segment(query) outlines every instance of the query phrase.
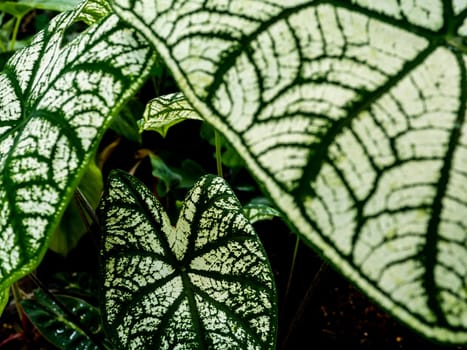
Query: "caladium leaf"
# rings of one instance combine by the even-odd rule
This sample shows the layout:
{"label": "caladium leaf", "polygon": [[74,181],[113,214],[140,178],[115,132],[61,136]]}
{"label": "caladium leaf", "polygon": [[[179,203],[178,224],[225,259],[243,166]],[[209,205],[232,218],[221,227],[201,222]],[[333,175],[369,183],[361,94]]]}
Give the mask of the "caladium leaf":
{"label": "caladium leaf", "polygon": [[47,248],[49,239],[57,224],[101,138],[112,117],[142,83],[150,70],[153,62],[153,52],[137,34],[114,15],[109,15],[67,44],[62,41],[67,29],[79,15],[85,3],[78,9],[58,15],[52,20],[45,30],[38,34],[29,46],[19,51],[8,61],[0,78],[0,211],[0,290],[7,288],[10,284],[28,273],[38,265]]}
{"label": "caladium leaf", "polygon": [[260,198],[251,201],[244,206],[243,210],[250,223],[254,223],[260,221],[273,219],[275,217],[281,217],[281,213],[270,205],[267,201],[264,201]]}
{"label": "caladium leaf", "polygon": [[103,238],[101,255],[104,263],[101,275],[104,323],[110,336],[120,349],[171,349],[176,348],[199,349],[274,349],[277,317],[274,279],[266,254],[252,227],[244,216],[239,202],[223,179],[210,175],[203,176],[187,195],[176,226],[172,226],[165,211],[149,190],[137,179],[121,171],[115,171],[110,174],[99,212],[103,226]]}
{"label": "caladium leaf", "polygon": [[81,20],[89,25],[93,24],[97,22],[104,17],[108,15],[112,12],[109,0],[86,0],[85,6],[82,11],[80,11],[79,15],[76,20]]}
{"label": "caladium leaf", "polygon": [[188,119],[197,120],[203,120],[193,108],[181,92],[171,94],[158,97],[150,101],[147,105],[143,115],[143,119],[140,125],[140,131],[151,130],[156,131],[161,134],[161,136],[165,137],[170,127]]}
{"label": "caladium leaf", "polygon": [[205,119],[223,133],[245,160],[249,169],[298,233],[346,276],[391,313],[426,336],[444,342],[467,343],[467,188],[466,62],[467,6],[466,1],[369,1],[363,0],[326,2],[305,0],[274,1],[262,0],[221,2],[132,0],[115,0],[115,11],[142,32],[155,46],[191,103]]}

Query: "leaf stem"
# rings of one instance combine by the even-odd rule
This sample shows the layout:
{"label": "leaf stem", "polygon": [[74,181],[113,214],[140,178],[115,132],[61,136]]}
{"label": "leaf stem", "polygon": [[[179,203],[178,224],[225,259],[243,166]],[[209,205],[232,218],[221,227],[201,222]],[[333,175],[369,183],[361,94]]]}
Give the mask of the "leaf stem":
{"label": "leaf stem", "polygon": [[[80,215],[84,216],[82,210],[83,208],[86,213],[92,220],[95,224],[99,224],[99,220],[96,214],[94,209],[82,192],[79,188],[78,186],[75,191],[75,197],[79,207]],[[89,223],[83,217],[83,222],[87,225],[89,225]]]}
{"label": "leaf stem", "polygon": [[298,250],[300,240],[297,234],[294,249],[292,257],[292,260],[290,269],[288,279],[284,296],[284,304],[286,303],[288,296],[293,276]]}
{"label": "leaf stem", "polygon": [[16,43],[17,35],[19,31],[19,27],[23,16],[17,16],[15,21],[15,25],[13,30],[11,39],[10,44],[10,51],[13,51]]}
{"label": "leaf stem", "polygon": [[24,314],[21,305],[22,296],[21,295],[21,291],[19,287],[17,282],[16,282],[11,285],[12,294],[15,301],[15,305],[20,321],[23,327],[25,322],[24,318]]}
{"label": "leaf stem", "polygon": [[219,177],[223,177],[222,161],[221,144],[221,138],[219,132],[216,130],[214,130],[215,139],[216,159],[217,170],[217,174]]}

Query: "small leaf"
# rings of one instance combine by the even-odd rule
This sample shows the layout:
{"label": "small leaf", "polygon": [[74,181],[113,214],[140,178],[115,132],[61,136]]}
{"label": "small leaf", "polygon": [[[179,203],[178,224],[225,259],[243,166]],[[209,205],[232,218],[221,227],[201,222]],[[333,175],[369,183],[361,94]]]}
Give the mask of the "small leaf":
{"label": "small leaf", "polygon": [[32,271],[40,262],[47,249],[49,240],[63,213],[101,138],[113,117],[132,94],[142,85],[154,62],[153,51],[138,34],[113,15],[109,15],[90,27],[71,42],[63,43],[64,35],[84,8],[80,7],[72,12],[65,12],[55,17],[44,31],[37,34],[29,46],[15,53],[7,63],[0,77],[0,208],[2,214],[0,218],[0,290]]}
{"label": "small leaf", "polygon": [[140,126],[140,131],[151,130],[156,131],[165,137],[169,128],[187,119],[198,120],[202,120],[198,113],[192,108],[182,93],[175,93],[167,95],[161,96],[150,101],[147,105],[143,115],[143,120]]}
{"label": "small leaf", "polygon": [[[35,290],[34,294],[35,299],[30,300],[26,299],[21,301],[21,305],[29,319],[45,338],[60,349],[69,349],[84,350],[99,349],[79,326],[69,319],[68,315],[49,297],[42,290]],[[74,315],[80,320],[80,322],[96,335],[101,331],[100,316],[97,309],[83,300],[78,298],[66,296],[57,296],[57,299]]]}
{"label": "small leaf", "polygon": [[258,200],[252,201],[245,205],[243,208],[245,215],[251,223],[254,223],[260,221],[273,219],[275,217],[282,217],[279,211],[266,202]]}
{"label": "small leaf", "polygon": [[110,0],[86,0],[85,6],[76,19],[82,21],[89,25],[91,25],[99,21],[99,20],[112,13],[111,7],[109,1]]}
{"label": "small leaf", "polygon": [[103,228],[102,256],[104,263],[102,267],[103,317],[110,336],[120,349],[172,349],[177,347],[191,349],[274,349],[277,317],[274,277],[262,246],[252,227],[243,215],[240,204],[223,179],[209,175],[201,178],[187,196],[181,211],[176,227],[172,227],[167,215],[157,200],[139,180],[120,171],[111,172],[100,209]]}

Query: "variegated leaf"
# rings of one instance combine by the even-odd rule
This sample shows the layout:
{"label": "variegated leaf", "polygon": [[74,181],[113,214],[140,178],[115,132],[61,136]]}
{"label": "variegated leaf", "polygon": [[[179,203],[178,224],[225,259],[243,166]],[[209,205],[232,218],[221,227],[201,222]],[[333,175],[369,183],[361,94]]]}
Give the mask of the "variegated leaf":
{"label": "variegated leaf", "polygon": [[466,121],[467,81],[466,62],[467,2],[456,0],[347,1],[275,0],[219,1],[178,0],[166,1],[141,0],[115,0],[115,11],[141,31],[156,47],[191,103],[205,119],[223,133],[244,159],[252,173],[301,237],[382,306],[398,318],[426,336],[443,342],[464,343],[467,339],[467,127]]}
{"label": "variegated leaf", "polygon": [[272,207],[267,203],[257,200],[259,201],[252,201],[244,206],[243,208],[245,215],[251,223],[254,223],[260,221],[273,219],[275,217],[281,217],[281,213],[279,211]]}
{"label": "variegated leaf", "polygon": [[150,101],[147,105],[143,115],[143,119],[140,127],[140,131],[149,130],[157,131],[161,136],[165,137],[169,128],[187,119],[196,120],[202,120],[198,113],[191,106],[182,93],[179,92],[158,97]]}
{"label": "variegated leaf", "polygon": [[37,34],[29,46],[19,51],[8,61],[0,78],[0,243],[0,289],[5,289],[13,282],[33,270],[39,263],[47,248],[48,242],[84,170],[112,117],[142,83],[149,72],[153,61],[153,52],[137,34],[114,15],[109,15],[69,43],[64,43],[64,33],[79,15],[86,3],[78,8],[55,17],[43,31]]}
{"label": "variegated leaf", "polygon": [[114,171],[110,177],[99,211],[103,228],[102,255],[103,259],[102,282],[103,317],[109,334],[118,348],[129,349],[274,349],[277,317],[276,294],[273,276],[266,254],[253,228],[244,216],[239,202],[223,179],[209,175],[202,177],[187,195],[176,226],[172,226],[167,215],[161,205],[147,188],[137,179],[121,171]]}

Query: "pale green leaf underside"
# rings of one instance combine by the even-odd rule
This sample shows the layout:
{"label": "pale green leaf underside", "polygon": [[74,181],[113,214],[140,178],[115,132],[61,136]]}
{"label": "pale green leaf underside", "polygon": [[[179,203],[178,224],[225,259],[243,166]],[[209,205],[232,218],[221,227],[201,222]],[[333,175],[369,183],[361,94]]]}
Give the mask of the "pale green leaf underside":
{"label": "pale green leaf underside", "polygon": [[250,223],[254,223],[260,221],[273,219],[275,217],[282,217],[279,211],[267,204],[259,202],[252,202],[247,204],[243,208],[245,215],[250,222]]}
{"label": "pale green leaf underside", "polygon": [[467,193],[466,52],[465,43],[467,3],[460,1],[330,1],[325,3],[306,0],[274,1],[190,1],[116,0],[115,11],[145,34],[155,46],[171,70],[186,96],[203,117],[221,131],[244,158],[249,168],[296,230],[310,244],[376,301],[405,323],[427,336],[441,341],[459,343],[467,342]]}
{"label": "pale green leaf underside", "polygon": [[140,181],[121,171],[114,171],[111,175],[99,211],[103,228],[102,254],[103,259],[102,274],[103,317],[112,339],[122,349],[274,349],[277,317],[274,277],[263,248],[252,227],[242,213],[240,204],[223,179],[209,175],[202,177],[187,195],[176,226],[172,226],[167,215],[159,202]]}
{"label": "pale green leaf underside", "polygon": [[143,115],[143,119],[140,125],[140,131],[151,130],[160,133],[164,138],[166,135],[168,130],[173,126],[187,119],[196,120],[202,120],[202,119],[189,103],[181,92],[158,97],[152,100],[147,104]]}
{"label": "pale green leaf underside", "polygon": [[111,118],[126,100],[143,81],[152,63],[152,51],[134,31],[130,29],[114,15],[110,15],[68,44],[62,44],[63,35],[67,28],[79,14],[81,7],[74,11],[61,14],[52,20],[46,29],[38,34],[29,46],[15,54],[6,65],[0,79],[0,212],[0,289],[5,289],[13,282],[31,271],[40,261],[47,248],[47,243],[89,160]]}

